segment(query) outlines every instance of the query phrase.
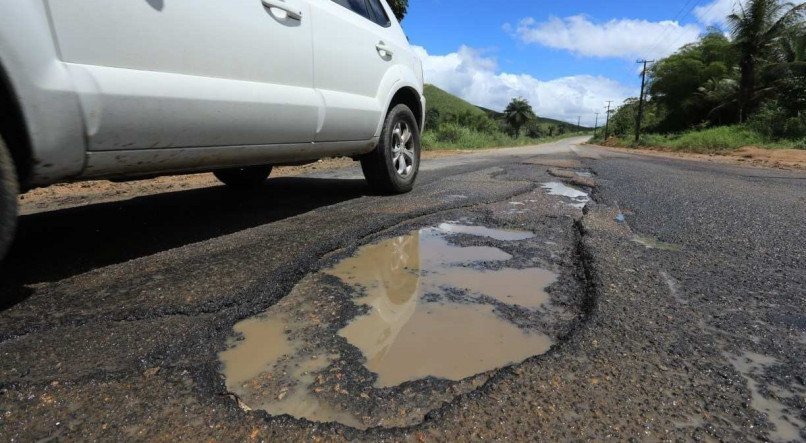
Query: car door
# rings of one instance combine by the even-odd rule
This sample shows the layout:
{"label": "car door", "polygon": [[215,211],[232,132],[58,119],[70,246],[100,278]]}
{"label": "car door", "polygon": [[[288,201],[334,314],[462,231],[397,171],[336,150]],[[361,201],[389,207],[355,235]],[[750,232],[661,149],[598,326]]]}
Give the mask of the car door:
{"label": "car door", "polygon": [[364,0],[311,0],[314,23],[314,86],[322,94],[325,104],[325,115],[316,137],[317,141],[367,140],[373,137],[383,112],[381,101],[378,96],[380,85],[387,71],[394,65],[395,42],[389,39],[387,30],[391,24],[385,10],[377,3],[374,8]]}
{"label": "car door", "polygon": [[85,114],[90,150],[113,150],[155,148],[254,145],[313,142],[322,101],[313,88],[313,62],[312,29],[309,0],[47,0],[61,55],[73,74]]}

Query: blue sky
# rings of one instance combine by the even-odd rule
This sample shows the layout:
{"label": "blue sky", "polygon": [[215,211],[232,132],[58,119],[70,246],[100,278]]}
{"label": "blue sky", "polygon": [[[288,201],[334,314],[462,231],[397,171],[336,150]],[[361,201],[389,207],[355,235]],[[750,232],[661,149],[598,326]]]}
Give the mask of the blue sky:
{"label": "blue sky", "polygon": [[681,46],[693,41],[711,25],[720,25],[739,0],[621,0],[613,1],[573,0],[558,2],[543,0],[409,0],[409,12],[402,25],[424,60],[426,80],[474,103],[500,110],[514,96],[522,96],[530,100],[539,115],[575,122],[579,114],[587,124],[593,125],[594,113],[601,110],[605,100],[622,101],[629,96],[637,96],[640,85],[639,69],[634,60],[641,57],[656,58],[668,55]]}

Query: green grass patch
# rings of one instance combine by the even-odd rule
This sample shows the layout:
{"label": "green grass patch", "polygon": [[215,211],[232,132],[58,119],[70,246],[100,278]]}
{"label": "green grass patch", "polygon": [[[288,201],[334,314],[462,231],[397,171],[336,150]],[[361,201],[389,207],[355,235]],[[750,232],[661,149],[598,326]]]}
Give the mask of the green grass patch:
{"label": "green grass patch", "polygon": [[567,133],[559,136],[535,138],[523,136],[516,138],[500,132],[487,133],[476,131],[466,127],[448,124],[441,126],[437,131],[426,131],[423,135],[421,140],[423,149],[428,150],[467,150],[506,147],[526,146],[545,143],[574,136],[587,135],[583,133]]}
{"label": "green grass patch", "polygon": [[640,141],[636,144],[631,136],[619,137],[609,140],[607,144],[628,147],[641,147],[662,148],[666,150],[675,151],[701,153],[710,153],[735,150],[747,146],[752,146],[771,149],[786,148],[795,148],[802,149],[806,148],[806,140],[797,141],[791,140],[770,140],[761,134],[746,127],[737,125],[717,127],[700,130],[693,130],[678,134],[647,134],[641,137]]}

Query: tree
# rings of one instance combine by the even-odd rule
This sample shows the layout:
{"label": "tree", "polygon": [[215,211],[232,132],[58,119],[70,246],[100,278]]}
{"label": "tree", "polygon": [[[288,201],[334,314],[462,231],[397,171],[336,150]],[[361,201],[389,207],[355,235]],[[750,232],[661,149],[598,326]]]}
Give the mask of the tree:
{"label": "tree", "polygon": [[527,100],[523,98],[514,98],[512,100],[504,111],[504,118],[507,123],[513,130],[515,136],[520,136],[521,128],[529,121],[536,118],[536,116],[531,106]]}
{"label": "tree", "polygon": [[741,72],[738,97],[740,113],[739,120],[744,121],[752,111],[757,101],[756,97],[759,72],[759,63],[773,54],[780,37],[795,25],[800,16],[806,11],[806,2],[795,6],[791,3],[774,0],[750,0],[746,7],[742,6],[740,11],[729,16],[728,21],[733,41],[740,54],[739,65]]}
{"label": "tree", "polygon": [[734,75],[737,58],[731,42],[720,33],[711,32],[701,38],[699,42],[685,46],[676,53],[657,62],[649,71],[649,95],[662,112],[658,115],[662,118],[657,129],[668,131],[680,131],[709,119],[712,111],[719,103],[708,102],[700,93],[700,88],[713,79],[720,81]]}
{"label": "tree", "polygon": [[725,124],[734,123],[736,120],[738,82],[733,78],[724,78],[714,77],[705,82],[698,90],[698,95],[711,110],[708,115],[708,120],[716,124]]}
{"label": "tree", "polygon": [[776,54],[766,67],[763,80],[770,85],[768,89],[775,93],[767,95],[773,95],[783,109],[787,110],[790,116],[799,116],[806,111],[806,24],[792,29],[780,38]]}
{"label": "tree", "polygon": [[402,21],[406,14],[408,6],[408,0],[389,0],[389,4],[395,15],[399,21]]}

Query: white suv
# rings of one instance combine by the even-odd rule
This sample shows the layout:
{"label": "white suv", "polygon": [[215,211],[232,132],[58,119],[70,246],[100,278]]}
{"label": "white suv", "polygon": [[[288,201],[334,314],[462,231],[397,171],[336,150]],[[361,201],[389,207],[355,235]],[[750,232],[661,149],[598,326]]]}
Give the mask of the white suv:
{"label": "white suv", "polygon": [[0,258],[9,244],[15,226],[17,192],[52,183],[93,178],[125,178],[212,170],[221,181],[232,186],[255,186],[265,181],[273,166],[299,164],[326,157],[349,156],[360,161],[368,182],[380,192],[397,193],[410,191],[418,173],[424,107],[422,66],[385,0],[0,0]]}

